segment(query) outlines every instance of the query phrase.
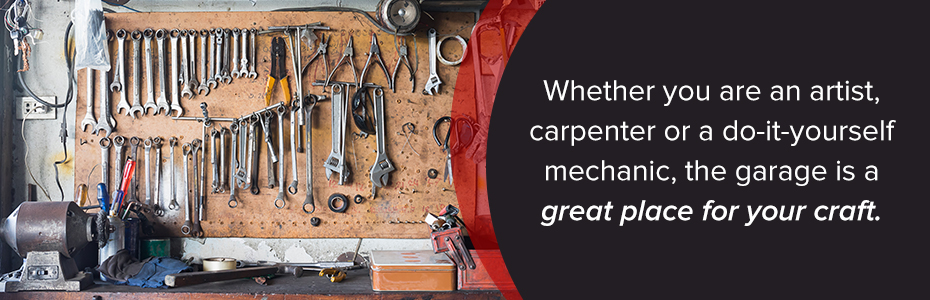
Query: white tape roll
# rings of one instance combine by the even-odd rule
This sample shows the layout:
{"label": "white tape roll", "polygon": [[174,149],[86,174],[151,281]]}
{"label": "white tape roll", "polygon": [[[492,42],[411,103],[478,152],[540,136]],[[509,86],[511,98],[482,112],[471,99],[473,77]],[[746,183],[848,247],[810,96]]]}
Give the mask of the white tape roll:
{"label": "white tape roll", "polygon": [[[440,39],[437,43],[436,48],[436,53],[437,57],[441,63],[452,66],[459,65],[463,61],[467,48],[467,44],[463,37],[458,35],[453,36],[445,36]],[[451,38],[455,38],[460,44],[462,48],[462,54],[457,61],[449,61],[444,58],[441,53],[441,47],[444,41]]]}
{"label": "white tape roll", "polygon": [[236,269],[236,259],[232,258],[215,257],[211,258],[203,258],[203,267],[204,271],[212,271],[231,270]]}

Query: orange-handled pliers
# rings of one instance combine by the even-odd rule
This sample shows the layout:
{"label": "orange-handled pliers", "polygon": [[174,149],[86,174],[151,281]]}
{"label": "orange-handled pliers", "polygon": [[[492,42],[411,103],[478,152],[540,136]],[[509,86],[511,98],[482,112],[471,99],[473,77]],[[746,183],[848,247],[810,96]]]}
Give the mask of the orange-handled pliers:
{"label": "orange-handled pliers", "polygon": [[271,67],[265,93],[265,98],[266,106],[270,106],[273,89],[276,81],[281,82],[285,97],[285,104],[289,104],[290,97],[291,95],[288,83],[286,66],[285,62],[286,58],[285,57],[286,51],[284,39],[280,37],[276,37],[272,39],[271,58]]}

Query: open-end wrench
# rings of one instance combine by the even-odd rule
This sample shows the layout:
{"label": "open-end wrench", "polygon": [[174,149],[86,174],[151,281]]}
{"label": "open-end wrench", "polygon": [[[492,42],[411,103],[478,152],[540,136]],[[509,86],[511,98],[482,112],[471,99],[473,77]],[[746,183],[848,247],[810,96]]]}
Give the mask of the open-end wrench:
{"label": "open-end wrench", "polygon": [[109,190],[114,187],[110,185],[109,178],[109,150],[112,144],[112,142],[108,137],[104,137],[99,140],[99,144],[101,148],[101,171],[102,177],[101,181]]}
{"label": "open-end wrench", "polygon": [[[182,70],[181,77],[179,80],[182,87],[181,93],[181,97],[188,97],[189,100],[193,98],[194,94],[192,90],[192,85],[190,81],[193,80],[194,75],[190,70],[189,64],[188,43],[188,30],[180,30],[181,58],[180,66]],[[190,52],[192,53],[193,49],[191,48]]]}
{"label": "open-end wrench", "polygon": [[156,31],[155,36],[158,49],[158,75],[160,94],[156,100],[157,110],[155,114],[156,115],[164,111],[165,116],[170,116],[171,109],[167,99],[168,90],[165,78],[167,75],[165,71],[165,65],[167,62],[165,59],[165,53],[164,40],[167,36],[167,31],[164,29],[160,29]]}
{"label": "open-end wrench", "polygon": [[86,132],[88,124],[91,130],[96,133],[97,132],[93,130],[96,128],[96,119],[93,113],[93,102],[94,104],[93,95],[93,69],[89,68],[85,68],[86,80],[86,114],[81,123],[82,131]]}
{"label": "open-end wrench", "polygon": [[240,37],[240,44],[241,52],[240,66],[239,72],[236,78],[247,78],[249,74],[247,69],[249,62],[247,55],[247,38],[249,30],[243,27],[240,32],[241,36]]}
{"label": "open-end wrench", "polygon": [[150,138],[146,138],[143,143],[145,155],[145,193],[144,191],[145,199],[145,204],[152,206],[151,187],[151,181],[150,177],[151,171],[150,163],[152,159],[151,158],[150,151],[154,141]]}
{"label": "open-end wrench", "polygon": [[95,136],[101,130],[106,131],[105,137],[109,137],[115,130],[116,123],[111,111],[110,100],[110,92],[108,89],[108,85],[107,81],[108,75],[108,71],[98,71],[99,77],[98,82],[98,86],[100,97],[99,114],[100,116],[94,129]]}
{"label": "open-end wrench", "polygon": [[228,181],[229,181],[230,197],[228,204],[229,208],[234,208],[238,206],[238,200],[236,196],[236,170],[240,163],[240,161],[236,154],[238,149],[237,140],[238,140],[239,122],[235,121],[228,127],[231,132],[230,164],[230,173]]}
{"label": "open-end wrench", "polygon": [[223,29],[219,28],[216,28],[211,31],[211,42],[210,55],[213,56],[213,61],[210,65],[211,70],[211,74],[209,77],[214,88],[220,83],[222,82],[221,70],[222,60],[221,54],[222,46],[224,40],[222,36]]}
{"label": "open-end wrench", "polygon": [[231,45],[232,49],[231,54],[232,54],[231,67],[231,76],[235,76],[236,78],[240,78],[239,66],[239,49],[238,51],[239,44],[240,28],[233,28],[231,37],[232,39]]}
{"label": "open-end wrench", "polygon": [[258,155],[255,154],[258,152],[257,139],[259,118],[253,114],[250,119],[249,156],[249,165],[248,169],[249,173],[245,188],[249,188],[251,193],[254,195],[258,195],[260,191],[259,190],[257,181],[258,179]]}
{"label": "open-end wrench", "polygon": [[370,178],[373,184],[371,199],[375,199],[376,195],[377,187],[381,187],[389,184],[389,176],[391,171],[395,170],[395,168],[387,156],[385,146],[385,127],[384,100],[384,91],[380,88],[376,88],[373,93],[374,97],[373,100],[376,126],[377,144],[377,153],[376,160],[370,169]]}
{"label": "open-end wrench", "polygon": [[189,49],[188,63],[187,65],[189,69],[189,77],[187,83],[189,84],[189,88],[192,92],[191,97],[197,94],[192,91],[196,91],[200,85],[196,78],[196,38],[199,34],[197,30],[193,29],[189,29],[187,32]]}
{"label": "open-end wrench", "polygon": [[170,111],[165,115],[171,116],[177,113],[177,117],[183,116],[183,109],[179,103],[179,85],[180,83],[178,65],[178,39],[180,35],[180,31],[177,29],[172,29],[169,34],[171,47],[171,77],[169,81],[171,88],[171,94]]}
{"label": "open-end wrench", "polygon": [[113,145],[116,151],[115,168],[114,167],[115,173],[115,184],[113,187],[114,189],[121,186],[123,161],[124,154],[124,150],[125,138],[122,136],[116,136],[112,139]]}
{"label": "open-end wrench", "polygon": [[250,53],[252,58],[251,61],[252,62],[249,66],[250,68],[248,78],[254,79],[258,76],[255,69],[257,64],[256,54],[256,38],[257,30],[254,28],[250,28],[249,31],[251,46]]}
{"label": "open-end wrench", "polygon": [[153,211],[156,216],[163,216],[166,214],[160,204],[161,196],[160,192],[161,180],[161,164],[162,154],[161,149],[163,141],[162,138],[156,136],[156,137],[152,139],[152,144],[155,149],[155,177],[153,207]]}
{"label": "open-end wrench", "polygon": [[329,156],[324,163],[327,179],[330,180],[333,173],[339,173],[339,184],[342,185],[349,175],[349,171],[344,162],[344,145],[345,133],[344,135],[345,126],[346,104],[344,98],[343,84],[334,84],[331,89],[332,97],[332,150]]}
{"label": "open-end wrench", "polygon": [[230,84],[232,80],[229,69],[229,53],[230,40],[229,36],[232,34],[231,30],[227,29],[225,30],[221,30],[223,34],[223,40],[226,42],[219,49],[222,53],[221,57],[222,59],[218,61],[221,65],[220,80],[226,84]]}
{"label": "open-end wrench", "polygon": [[170,162],[168,176],[169,174],[170,186],[170,202],[168,208],[171,210],[179,210],[179,205],[177,201],[176,191],[175,176],[175,149],[178,144],[178,139],[173,136],[169,138],[169,148]]}
{"label": "open-end wrench", "polygon": [[430,76],[427,81],[424,88],[424,93],[430,95],[434,95],[433,93],[439,94],[439,85],[442,84],[441,80],[438,75],[436,69],[437,52],[436,45],[437,41],[436,37],[437,33],[435,29],[431,29],[428,31],[429,43],[429,58]]}
{"label": "open-end wrench", "polygon": [[309,107],[305,110],[306,125],[305,129],[306,133],[306,150],[305,154],[306,174],[307,179],[306,182],[306,197],[301,209],[306,213],[313,213],[315,210],[315,205],[312,186],[312,175],[313,171],[312,156],[312,113],[318,99],[316,95],[310,95],[306,98],[309,103]]}
{"label": "open-end wrench", "polygon": [[295,113],[302,106],[302,102],[300,98],[297,99],[293,100],[291,109],[290,110],[290,133],[291,157],[292,181],[288,187],[288,192],[293,195],[297,193],[297,187],[299,183],[297,169],[297,146],[299,135],[295,120]]}
{"label": "open-end wrench", "polygon": [[205,29],[200,31],[200,60],[201,80],[200,84],[197,88],[198,95],[205,91],[204,96],[208,95],[210,91],[210,84],[208,84],[208,80],[213,80],[212,78],[208,79],[207,59],[207,55],[208,39],[210,38],[209,31]]}
{"label": "open-end wrench", "polygon": [[229,133],[229,129],[225,127],[221,127],[219,138],[219,176],[219,185],[218,189],[219,193],[225,193],[226,185],[226,169],[225,165],[226,157],[226,137]]}
{"label": "open-end wrench", "polygon": [[143,115],[146,115],[150,109],[156,110],[153,115],[158,115],[158,108],[155,101],[154,87],[153,62],[153,55],[151,47],[154,30],[150,28],[148,28],[143,31],[144,42],[145,60],[146,88],[147,98],[143,108],[144,108]]}
{"label": "open-end wrench", "polygon": [[[138,187],[138,174],[140,170],[139,168],[135,168],[135,173],[131,180],[130,185],[129,193],[128,197],[130,202],[138,202],[138,193],[137,195]],[[138,152],[138,147],[142,142],[141,138],[135,137],[130,137],[130,144],[131,148],[130,150],[132,153],[131,158],[137,162],[139,161]]]}
{"label": "open-end wrench", "polygon": [[182,153],[184,157],[183,163],[184,171],[184,178],[183,182],[184,192],[183,198],[185,205],[184,207],[185,221],[181,227],[181,232],[186,235],[190,234],[192,229],[192,225],[190,216],[191,212],[190,213],[191,208],[189,196],[189,181],[190,171],[188,163],[189,162],[192,149],[192,144],[188,143],[182,144]]}
{"label": "open-end wrench", "polygon": [[141,46],[142,32],[136,30],[131,33],[130,36],[132,40],[134,54],[133,52],[133,93],[132,106],[128,111],[128,115],[134,118],[136,117],[136,111],[144,115],[145,111],[141,104],[141,81],[142,83],[141,74]]}
{"label": "open-end wrench", "polygon": [[203,179],[199,170],[201,160],[199,155],[201,148],[201,139],[193,139],[191,146],[192,146],[194,179],[195,179],[193,214],[198,215],[194,217],[192,227],[190,231],[191,235],[198,238],[203,236],[203,231],[200,222],[202,219],[202,200],[204,196],[202,195],[203,189]]}
{"label": "open-end wrench", "polygon": [[274,188],[276,184],[274,166],[274,164],[278,162],[277,158],[271,156],[274,152],[271,140],[272,130],[271,132],[270,126],[271,126],[270,122],[274,114],[270,111],[265,111],[262,115],[262,124],[263,128],[268,128],[264,132],[266,140],[269,150],[269,154],[267,162],[267,170],[268,188]]}
{"label": "open-end wrench", "polygon": [[[125,84],[125,78],[126,74],[125,67],[125,53],[124,46],[127,34],[127,32],[123,29],[119,29],[116,33],[116,37],[118,49],[117,56],[115,79],[110,85],[110,91],[120,93],[120,99],[117,108],[117,114],[121,113],[125,109],[127,112],[131,109],[126,95]],[[121,177],[121,174],[117,175]]]}
{"label": "open-end wrench", "polygon": [[[280,161],[278,164],[278,184],[279,192],[275,200],[274,204],[276,208],[281,209],[285,207],[286,203],[284,181],[284,162]],[[284,143],[283,122],[284,114],[287,110],[286,106],[282,105],[277,107],[278,133],[278,146],[279,153],[283,155],[284,151]]]}
{"label": "open-end wrench", "polygon": [[[245,189],[250,187],[245,185],[248,180],[248,174],[246,171],[247,158],[246,154],[248,151],[248,131],[249,125],[245,119],[234,122],[238,131],[238,132],[234,129],[233,139],[234,137],[233,147],[238,147],[236,163],[235,166],[237,168],[231,171],[239,187]],[[238,145],[235,141],[236,136],[237,134],[239,138]]]}
{"label": "open-end wrench", "polygon": [[217,145],[216,141],[218,140],[220,135],[219,131],[213,128],[211,132],[210,140],[211,144],[211,151],[212,181],[211,185],[212,187],[212,193],[219,193],[219,182],[218,169],[219,163],[217,157]]}

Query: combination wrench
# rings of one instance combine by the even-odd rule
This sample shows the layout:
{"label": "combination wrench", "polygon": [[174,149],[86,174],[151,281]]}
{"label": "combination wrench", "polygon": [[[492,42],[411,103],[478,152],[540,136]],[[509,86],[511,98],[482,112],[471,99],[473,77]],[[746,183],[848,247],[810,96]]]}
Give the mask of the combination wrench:
{"label": "combination wrench", "polygon": [[239,44],[240,28],[233,28],[232,31],[231,54],[232,52],[231,67],[231,75],[237,77],[235,78],[240,78],[239,65],[239,49],[238,51]]}
{"label": "combination wrench", "polygon": [[112,115],[110,103],[110,94],[107,83],[108,73],[107,71],[98,71],[99,75],[98,86],[100,97],[100,116],[94,129],[95,136],[101,130],[106,131],[105,137],[109,137],[115,131],[116,123],[115,119]]}
{"label": "combination wrench", "polygon": [[212,56],[213,60],[208,63],[208,69],[211,71],[207,78],[208,83],[212,89],[217,88],[220,82],[223,82],[219,76],[218,78],[220,64],[218,58],[218,54],[221,47],[217,46],[222,42],[221,34],[219,33],[221,29],[217,28],[209,31],[210,37],[209,45],[209,49],[207,57],[208,61]]}
{"label": "combination wrench", "polygon": [[229,73],[229,49],[231,30],[227,29],[226,30],[220,29],[223,39],[225,43],[221,45],[218,45],[218,49],[221,53],[221,60],[217,60],[220,65],[220,76],[219,80],[226,84],[231,84],[232,78]]}
{"label": "combination wrench", "polygon": [[344,132],[346,123],[345,121],[346,109],[347,106],[343,98],[344,94],[343,85],[339,84],[334,84],[331,89],[332,99],[332,150],[329,156],[324,163],[327,179],[330,180],[333,173],[339,173],[340,175],[338,179],[339,185],[343,185],[345,180],[349,175],[349,169],[345,166],[344,157],[344,142],[345,136]]}
{"label": "combination wrench", "polygon": [[112,144],[112,142],[108,137],[104,137],[99,140],[99,144],[101,148],[101,172],[102,176],[101,182],[105,185],[107,189],[113,189],[113,186],[110,185],[109,178],[109,150]]}
{"label": "combination wrench", "polygon": [[[182,85],[181,97],[187,96],[189,100],[193,98],[194,94],[191,87],[195,85],[191,83],[193,73],[191,73],[188,61],[190,56],[188,53],[188,30],[180,30],[181,56],[181,62],[180,62],[182,71],[180,81],[179,83]],[[189,50],[192,54],[193,49]]]}
{"label": "combination wrench", "polygon": [[439,93],[439,85],[442,84],[441,80],[438,75],[436,69],[437,52],[436,45],[437,41],[436,37],[437,33],[435,29],[431,29],[428,31],[429,43],[429,58],[430,75],[425,85],[424,93],[430,95],[434,95],[433,92],[437,94]]}
{"label": "combination wrench", "polygon": [[194,196],[193,214],[195,214],[192,227],[190,231],[191,235],[198,238],[203,236],[203,231],[200,222],[202,219],[202,206],[203,202],[202,200],[204,196],[202,195],[203,189],[203,177],[199,171],[201,159],[199,154],[201,151],[201,139],[195,139],[192,141],[193,167],[195,181]]}
{"label": "combination wrench", "polygon": [[156,137],[152,139],[152,145],[155,149],[155,161],[154,159],[155,167],[155,178],[153,207],[153,211],[156,216],[164,216],[165,213],[161,206],[161,195],[160,191],[161,181],[161,166],[162,154],[161,149],[163,141],[162,138],[156,136]]}
{"label": "combination wrench", "polygon": [[371,197],[373,200],[376,196],[377,187],[378,188],[389,184],[389,175],[395,168],[387,156],[385,146],[385,127],[384,100],[384,91],[380,88],[376,88],[373,93],[374,97],[373,101],[376,126],[377,148],[377,154],[375,162],[370,169],[370,178],[373,184]]}
{"label": "combination wrench", "polygon": [[[178,144],[178,139],[173,136],[169,138],[169,148],[170,162],[169,169],[170,191],[169,198],[170,196],[170,202],[168,208],[171,210],[178,210],[179,206],[177,200],[176,192],[175,157],[175,149]],[[185,163],[186,166],[186,160]]]}
{"label": "combination wrench", "polygon": [[209,95],[210,89],[208,82],[207,56],[206,52],[207,48],[207,43],[209,36],[209,31],[205,29],[200,31],[200,63],[201,77],[200,84],[197,88],[198,95],[205,91],[207,92],[203,96]]}
{"label": "combination wrench", "polygon": [[183,109],[180,105],[179,100],[179,93],[178,89],[181,82],[179,78],[178,61],[178,39],[180,35],[180,31],[177,29],[170,30],[171,56],[171,77],[170,81],[171,91],[171,96],[170,109],[167,115],[169,117],[177,113],[177,117],[183,116]]}
{"label": "combination wrench", "polygon": [[151,169],[150,165],[151,159],[150,151],[154,141],[150,138],[146,138],[143,143],[145,156],[145,193],[145,204],[152,206],[151,187],[151,181],[150,177]]}
{"label": "combination wrench", "polygon": [[171,108],[167,100],[167,86],[165,78],[167,75],[165,71],[165,66],[166,62],[165,57],[165,52],[164,41],[167,33],[165,29],[160,29],[156,31],[155,35],[158,54],[158,75],[160,94],[156,100],[157,109],[155,115],[164,112],[165,116],[171,117]]}
{"label": "combination wrench", "polygon": [[[274,204],[276,208],[281,209],[285,207],[286,203],[285,195],[284,178],[284,162],[280,161],[278,164],[278,184],[279,192],[275,200]],[[283,105],[277,107],[276,112],[277,112],[278,130],[278,146],[279,153],[283,155],[284,149],[283,118],[284,114],[287,110],[287,107]]]}
{"label": "combination wrench", "polygon": [[[110,91],[115,92],[119,92],[120,96],[120,99],[117,106],[117,114],[121,113],[124,109],[129,113],[131,107],[127,99],[125,87],[126,87],[125,82],[125,51],[124,46],[127,34],[127,32],[123,29],[119,29],[116,33],[116,37],[118,49],[117,55],[116,70],[114,80],[110,85]],[[130,114],[129,115],[134,118],[134,115]]]}
{"label": "combination wrench", "polygon": [[254,195],[258,195],[260,191],[258,187],[258,155],[254,155],[258,152],[257,140],[258,128],[260,120],[255,114],[250,119],[250,137],[249,144],[250,148],[249,155],[249,176],[246,183],[246,188],[250,188],[250,192]]}
{"label": "combination wrench", "polygon": [[217,151],[216,142],[219,138],[220,132],[213,127],[210,137],[211,147],[211,151],[212,181],[211,185],[212,187],[212,193],[219,193],[219,181],[218,170]]}
{"label": "combination wrench", "polygon": [[184,209],[185,217],[185,221],[182,226],[181,229],[182,234],[189,235],[192,229],[191,217],[190,219],[191,211],[190,213],[191,208],[189,196],[189,181],[190,171],[188,163],[189,162],[192,149],[192,143],[186,143],[182,145],[182,153],[184,157],[183,163],[184,171],[185,169],[184,176],[183,184],[184,190],[184,194],[183,196],[185,205]]}
{"label": "combination wrench", "polygon": [[[313,168],[312,159],[312,113],[318,99],[315,95],[309,95],[307,98],[310,104],[305,113],[306,122],[306,149],[305,153],[306,175],[307,176],[306,185],[307,190],[305,200],[302,206],[303,211],[309,214],[315,212],[315,205],[312,186],[312,173]],[[311,205],[308,210],[307,205]]]}
{"label": "combination wrench", "polygon": [[273,117],[273,112],[269,111],[265,111],[262,115],[262,124],[264,131],[266,142],[268,146],[270,155],[267,158],[267,176],[268,188],[274,188],[276,184],[274,166],[274,164],[278,162],[278,159],[271,156],[273,152],[273,143],[271,142],[271,138],[272,132],[270,128],[271,124],[271,120]]}
{"label": "combination wrench", "polygon": [[226,155],[226,137],[229,133],[229,129],[225,127],[221,127],[220,133],[219,148],[219,189],[218,187],[219,193],[225,193],[226,185],[226,171],[225,167]]}
{"label": "combination wrench", "polygon": [[81,123],[82,131],[86,132],[88,124],[91,130],[96,133],[95,129],[97,125],[96,119],[93,113],[93,106],[94,102],[93,97],[93,69],[89,68],[85,68],[86,78],[86,114]]}
{"label": "combination wrench", "polygon": [[112,140],[114,147],[116,151],[115,168],[115,178],[114,182],[115,184],[113,188],[115,189],[121,186],[123,162],[125,138],[122,136],[115,136]]}
{"label": "combination wrench", "polygon": [[188,79],[189,88],[191,91],[191,98],[197,93],[193,93],[193,91],[196,91],[201,84],[195,79],[196,75],[196,38],[199,34],[197,30],[193,29],[189,29],[187,32],[189,49],[188,66],[190,75]]}
{"label": "combination wrench", "polygon": [[241,45],[240,43],[241,52],[240,67],[238,75],[235,77],[240,78],[246,78],[250,75],[247,69],[249,62],[247,55],[247,38],[249,30],[244,28],[240,30],[241,37],[240,35],[240,39]]}
{"label": "combination wrench", "polygon": [[[130,184],[130,188],[128,197],[130,202],[138,202],[138,193],[137,195],[138,187],[138,178],[139,168],[135,168],[135,173],[131,180]],[[139,162],[138,152],[138,148],[142,141],[139,137],[130,137],[130,143],[132,155],[131,158],[136,161]]]}
{"label": "combination wrench", "polygon": [[237,142],[239,133],[237,132],[240,130],[238,121],[233,121],[229,128],[231,132],[230,165],[229,185],[230,193],[228,204],[229,208],[234,208],[238,206],[238,199],[236,196],[236,183],[237,178],[235,174],[237,169],[240,165],[240,161],[237,155],[238,147]]}
{"label": "combination wrench", "polygon": [[302,106],[302,102],[300,98],[293,100],[290,112],[290,133],[292,177],[292,181],[288,187],[288,192],[293,195],[297,193],[297,188],[299,183],[297,169],[297,140],[300,135],[299,135],[295,120],[295,113]]}
{"label": "combination wrench", "polygon": [[132,106],[128,111],[128,115],[136,119],[136,112],[140,113],[144,116],[145,112],[141,104],[141,46],[142,32],[137,30],[132,32],[130,36],[132,40],[134,54],[133,52],[133,93]]}
{"label": "combination wrench", "polygon": [[153,60],[153,55],[151,47],[154,30],[150,28],[143,30],[145,58],[146,89],[147,97],[145,104],[143,106],[143,115],[146,115],[150,109],[156,110],[153,115],[158,115],[158,108],[155,101],[154,89]]}
{"label": "combination wrench", "polygon": [[249,71],[248,78],[253,79],[257,78],[257,74],[255,68],[257,64],[256,51],[256,38],[257,30],[254,28],[249,29],[249,33],[251,45],[250,53],[252,58],[251,60],[251,64],[249,65],[250,69]]}

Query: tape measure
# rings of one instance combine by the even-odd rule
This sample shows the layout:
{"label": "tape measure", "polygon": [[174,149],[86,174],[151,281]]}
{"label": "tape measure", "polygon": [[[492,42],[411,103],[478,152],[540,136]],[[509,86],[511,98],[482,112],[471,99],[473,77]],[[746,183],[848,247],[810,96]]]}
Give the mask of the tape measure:
{"label": "tape measure", "polygon": [[385,27],[391,31],[395,31],[399,33],[408,33],[413,31],[418,23],[421,12],[419,2],[415,0],[381,0],[378,7],[378,18],[380,23]]}

